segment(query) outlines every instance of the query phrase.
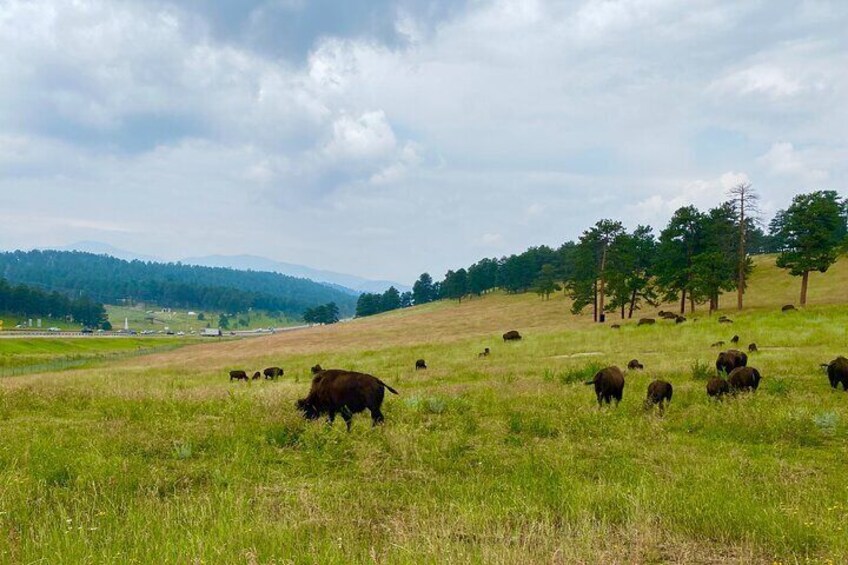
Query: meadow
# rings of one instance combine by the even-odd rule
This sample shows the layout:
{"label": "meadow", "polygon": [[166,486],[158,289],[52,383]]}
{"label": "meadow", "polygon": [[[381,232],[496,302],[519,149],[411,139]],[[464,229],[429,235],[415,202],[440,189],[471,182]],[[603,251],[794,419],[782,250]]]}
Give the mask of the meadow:
{"label": "meadow", "polygon": [[[131,329],[137,331],[163,331],[167,328],[172,331],[189,333],[193,331],[199,333],[206,327],[218,328],[220,312],[202,312],[204,320],[200,320],[198,316],[201,312],[199,311],[193,316],[188,315],[189,310],[184,309],[180,310],[163,311],[160,307],[151,305],[134,306],[106,305],[107,314],[111,323],[116,330],[124,327],[126,321]],[[282,315],[278,316],[273,316],[263,311],[256,311],[235,316],[230,320],[230,330],[247,330],[261,328],[282,327],[300,325],[304,322],[289,319]]]}
{"label": "meadow", "polygon": [[[722,326],[701,308],[682,326],[665,321],[646,328],[627,320],[619,331],[570,314],[568,300],[561,294],[546,302],[533,295],[494,294],[461,302],[440,302],[351,322],[247,340],[203,344],[78,370],[0,379],[0,561],[11,563],[667,563],[836,563],[848,561],[848,392],[832,390],[818,364],[848,351],[848,262],[842,260],[827,275],[812,277],[808,308],[782,314],[779,306],[796,301],[797,280],[774,268],[772,258],[760,258],[748,292],[746,311],[724,310],[736,323]],[[367,416],[355,416],[352,430],[303,420],[292,405],[309,390],[311,364],[372,372],[401,392],[384,402],[385,425],[373,429]],[[709,344],[736,335],[760,346],[749,362],[764,374],[758,393],[709,402],[703,389],[717,352]],[[618,407],[598,408],[591,388],[582,384],[600,366],[625,363],[635,356],[646,370],[627,372],[624,399]],[[674,398],[664,415],[643,408],[646,385],[657,377],[674,383]],[[257,370],[270,365],[284,366],[287,375],[275,382],[229,383],[229,369]],[[520,343],[503,344],[499,335],[512,328],[525,335]],[[413,370],[418,357],[427,359],[428,371]],[[479,360],[476,354],[488,345],[493,355]]]}

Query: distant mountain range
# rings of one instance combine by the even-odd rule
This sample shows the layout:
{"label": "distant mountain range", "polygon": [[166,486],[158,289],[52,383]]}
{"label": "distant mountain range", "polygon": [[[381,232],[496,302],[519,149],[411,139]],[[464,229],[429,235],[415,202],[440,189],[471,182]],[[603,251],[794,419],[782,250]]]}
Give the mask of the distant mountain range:
{"label": "distant mountain range", "polygon": [[[306,279],[327,284],[340,290],[355,294],[366,292],[382,292],[392,286],[403,292],[411,290],[410,286],[392,281],[380,280],[372,280],[357,276],[312,268],[307,266],[277,261],[265,257],[249,255],[210,255],[208,256],[184,258],[179,261],[184,264],[211,267],[221,267],[234,269],[276,273]],[[82,241],[70,245],[50,248],[62,251],[79,251],[101,255],[107,255],[129,261],[137,260],[155,262],[167,262],[167,260],[153,256],[144,255],[117,248],[105,243],[93,241]]]}

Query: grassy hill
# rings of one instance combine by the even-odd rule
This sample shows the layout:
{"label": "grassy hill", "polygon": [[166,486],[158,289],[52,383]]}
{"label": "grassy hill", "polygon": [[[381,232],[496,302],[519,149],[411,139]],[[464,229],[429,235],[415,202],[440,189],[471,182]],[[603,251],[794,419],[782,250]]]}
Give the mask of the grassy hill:
{"label": "grassy hill", "polygon": [[[808,309],[782,314],[779,306],[796,301],[799,282],[779,271],[768,257],[759,259],[743,312],[726,311],[736,323],[722,326],[701,310],[680,326],[666,322],[639,328],[631,320],[619,331],[570,314],[562,294],[545,302],[535,296],[494,294],[458,304],[442,302],[347,323],[238,342],[210,343],[81,371],[0,379],[0,529],[0,553],[4,561],[123,562],[345,563],[494,562],[702,563],[845,562],[848,558],[848,487],[844,471],[848,453],[848,393],[832,391],[817,364],[848,352],[848,261],[811,280]],[[372,429],[366,416],[357,416],[351,433],[300,419],[292,403],[307,392],[312,364],[370,371],[401,391],[385,401],[386,426]],[[711,367],[717,353],[709,344],[734,334],[761,347],[749,362],[765,375],[759,392],[718,403],[706,400],[702,366]],[[579,383],[604,364],[623,365],[636,356],[647,367],[644,372],[628,372],[624,401],[616,408],[597,409],[591,389]],[[664,416],[643,410],[646,385],[657,377],[674,383],[674,399]],[[278,382],[228,383],[227,369],[258,369],[272,364],[284,366],[287,375]],[[521,343],[503,344],[499,335],[510,328],[526,335]],[[418,357],[427,359],[429,371],[413,371]],[[491,346],[490,358],[478,360],[476,352]]]}

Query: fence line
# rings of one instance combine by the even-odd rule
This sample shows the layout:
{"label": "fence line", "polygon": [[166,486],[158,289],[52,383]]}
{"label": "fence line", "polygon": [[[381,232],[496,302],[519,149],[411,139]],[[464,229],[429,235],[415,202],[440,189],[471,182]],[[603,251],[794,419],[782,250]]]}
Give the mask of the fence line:
{"label": "fence line", "polygon": [[0,367],[0,378],[47,372],[54,372],[96,364],[104,362],[126,359],[170,351],[183,347],[188,344],[173,344],[171,345],[154,347],[129,351],[115,352],[72,358],[64,358],[49,362],[35,364],[5,367]]}

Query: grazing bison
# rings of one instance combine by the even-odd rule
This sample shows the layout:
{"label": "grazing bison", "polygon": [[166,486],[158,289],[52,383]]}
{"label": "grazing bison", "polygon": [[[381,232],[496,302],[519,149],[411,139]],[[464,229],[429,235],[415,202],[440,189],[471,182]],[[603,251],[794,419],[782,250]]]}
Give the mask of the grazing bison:
{"label": "grazing bison", "polygon": [[644,365],[640,363],[637,359],[633,359],[628,363],[627,368],[630,370],[639,370],[644,369]]}
{"label": "grazing bison", "polygon": [[751,353],[758,352],[758,346],[755,344],[757,343],[752,343],[748,345],[748,352]]}
{"label": "grazing bison", "polygon": [[257,380],[261,378],[262,377],[262,373],[258,371],[256,372],[255,372],[252,378],[253,380]]}
{"label": "grazing bison", "polygon": [[376,425],[384,421],[384,417],[380,410],[386,389],[395,394],[399,393],[374,376],[362,373],[330,369],[322,372],[313,378],[311,388],[307,397],[297,401],[296,406],[307,419],[314,420],[326,413],[329,421],[332,425],[337,413],[341,414],[350,432],[352,415],[367,409],[371,412],[372,424]]}
{"label": "grazing bison", "polygon": [[486,347],[483,351],[483,352],[478,353],[478,358],[488,357],[490,354],[490,348]]}
{"label": "grazing bison", "polygon": [[726,316],[721,316],[718,321],[719,323],[726,324],[732,324],[733,322],[734,321]]}
{"label": "grazing bison", "polygon": [[509,341],[517,341],[523,339],[519,332],[515,330],[511,330],[502,335],[504,342]]}
{"label": "grazing bison", "polygon": [[658,311],[658,316],[664,319],[675,320],[678,316],[679,315],[673,312],[662,311]]}
{"label": "grazing bison", "polygon": [[229,373],[231,383],[234,380],[240,380],[249,381],[249,378],[245,371],[241,370],[234,370]]}
{"label": "grazing bison", "polygon": [[841,383],[845,391],[848,391],[848,359],[842,356],[839,356],[827,365],[827,374],[832,388],[837,389],[839,384]]}
{"label": "grazing bison", "polygon": [[324,370],[321,368],[320,364],[316,364],[315,366],[311,367],[311,374],[316,375]]}
{"label": "grazing bison", "polygon": [[428,368],[424,359],[418,359],[415,364],[415,370],[425,370]]}
{"label": "grazing bison", "polygon": [[655,380],[648,386],[647,395],[645,402],[645,407],[649,408],[654,405],[658,405],[661,412],[663,411],[666,403],[670,403],[673,392],[673,386],[668,382],[661,380]]}
{"label": "grazing bison", "polygon": [[794,311],[796,308],[791,304],[786,304],[788,305],[784,305],[781,309],[782,312]]}
{"label": "grazing bison", "polygon": [[679,315],[674,318],[676,324],[680,324],[686,322],[687,320],[687,318],[681,315]]}
{"label": "grazing bison", "polygon": [[619,329],[622,327],[618,324],[613,324],[609,327],[612,329]]}
{"label": "grazing bison", "polygon": [[717,341],[710,346],[713,347],[723,347],[725,344],[725,342],[723,341]]}
{"label": "grazing bison", "polygon": [[731,338],[730,342],[733,344],[738,344],[740,339],[741,338],[737,335],[735,335]]}
{"label": "grazing bison", "polygon": [[283,369],[279,367],[270,367],[263,370],[263,372],[266,380],[269,379],[273,380],[284,375]]}
{"label": "grazing bison", "polygon": [[592,380],[585,382],[586,385],[594,385],[594,387],[599,407],[605,402],[609,405],[614,398],[617,404],[621,401],[625,382],[623,373],[617,366],[610,366],[599,371]]}
{"label": "grazing bison", "polygon": [[652,318],[640,318],[637,324],[637,326],[648,325],[652,325],[656,323],[656,320]]}
{"label": "grazing bison", "polygon": [[728,382],[732,392],[747,391],[751,390],[756,391],[759,385],[761,378],[759,371],[752,367],[742,366],[744,367],[738,367],[731,372],[728,378]]}
{"label": "grazing bison", "polygon": [[747,366],[747,355],[740,351],[731,349],[720,353],[716,361],[716,368],[718,373],[723,373],[730,374],[734,369]]}
{"label": "grazing bison", "polygon": [[712,377],[707,383],[706,390],[709,397],[720,398],[731,391],[727,381],[718,377]]}

